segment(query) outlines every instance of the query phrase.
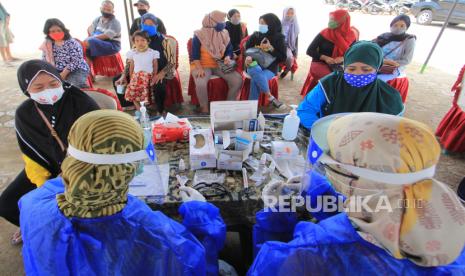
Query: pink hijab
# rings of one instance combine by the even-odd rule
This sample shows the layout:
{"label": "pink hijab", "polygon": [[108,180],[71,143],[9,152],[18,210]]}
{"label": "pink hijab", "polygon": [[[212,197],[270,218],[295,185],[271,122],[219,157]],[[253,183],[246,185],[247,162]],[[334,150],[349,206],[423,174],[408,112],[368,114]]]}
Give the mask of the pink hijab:
{"label": "pink hijab", "polygon": [[227,14],[216,10],[204,16],[202,23],[202,28],[194,32],[194,33],[201,43],[213,57],[219,59],[223,57],[226,48],[230,41],[229,34],[227,30],[222,30],[220,33],[215,30],[216,23],[224,22]]}

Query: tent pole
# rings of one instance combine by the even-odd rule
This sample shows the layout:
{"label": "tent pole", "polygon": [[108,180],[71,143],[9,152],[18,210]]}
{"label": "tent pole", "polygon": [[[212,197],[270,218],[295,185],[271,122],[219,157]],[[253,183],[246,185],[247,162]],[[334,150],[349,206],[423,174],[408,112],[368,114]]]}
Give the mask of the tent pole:
{"label": "tent pole", "polygon": [[454,4],[450,10],[446,19],[435,41],[431,50],[430,51],[426,60],[422,66],[420,72],[422,74],[423,74],[432,55],[442,35],[450,20],[450,18],[457,5],[458,1],[459,0],[455,0]]}
{"label": "tent pole", "polygon": [[133,22],[135,18],[134,19],[133,4],[132,0],[129,0],[129,8],[131,16],[131,22]]}
{"label": "tent pole", "polygon": [[[130,33],[130,24],[128,11],[127,2],[128,1],[124,0],[125,15],[126,21],[127,26],[128,34]],[[129,40],[131,46],[131,39],[129,35]]]}

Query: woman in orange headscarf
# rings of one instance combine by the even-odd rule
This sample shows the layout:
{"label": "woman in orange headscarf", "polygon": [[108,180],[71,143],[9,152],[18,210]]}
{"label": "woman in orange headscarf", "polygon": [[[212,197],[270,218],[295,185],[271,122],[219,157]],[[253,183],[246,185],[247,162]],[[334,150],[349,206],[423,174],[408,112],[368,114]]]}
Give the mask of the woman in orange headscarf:
{"label": "woman in orange headscarf", "polygon": [[337,10],[330,13],[328,27],[326,28],[317,35],[307,49],[307,53],[312,59],[309,75],[302,91],[304,95],[313,88],[318,82],[318,80],[336,70],[342,68],[343,58],[344,54],[347,50],[358,38],[358,31],[351,26],[349,13],[345,10]]}

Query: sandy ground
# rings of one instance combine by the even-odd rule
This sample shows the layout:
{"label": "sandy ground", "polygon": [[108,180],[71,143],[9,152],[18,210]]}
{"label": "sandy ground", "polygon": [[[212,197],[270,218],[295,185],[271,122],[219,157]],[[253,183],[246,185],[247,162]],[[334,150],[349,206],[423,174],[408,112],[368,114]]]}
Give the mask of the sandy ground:
{"label": "sandy ground", "polygon": [[[414,61],[408,69],[408,73],[411,85],[406,107],[406,117],[424,122],[434,130],[451,105],[452,95],[449,91],[464,60],[462,55],[457,57],[456,53],[461,53],[465,28],[460,26],[451,29],[447,29],[425,74],[419,74],[419,69],[440,28],[439,24],[431,26],[421,26],[413,24],[409,32],[417,34],[418,40]],[[84,37],[85,28],[98,12],[98,1],[45,0],[41,1],[27,1],[28,9],[25,16],[38,24],[23,24],[14,15],[22,13],[24,2],[9,0],[2,2],[13,15],[12,19],[13,29],[17,37],[14,49],[18,56],[26,59],[36,57],[40,54],[35,50],[43,38],[41,31],[44,19],[48,17],[61,17],[77,37]],[[14,112],[16,108],[25,98],[18,88],[16,78],[16,68],[0,67],[0,94],[2,98],[0,105],[0,193],[23,167],[13,128]],[[215,1],[199,0],[193,4],[189,1],[169,1],[152,8],[164,20],[169,32],[177,37],[180,43],[180,72],[185,100],[189,101],[186,91],[189,72],[185,47],[187,41],[204,13],[215,8],[227,11],[232,5],[230,0]],[[299,11],[302,33],[300,37],[300,54],[298,58],[299,69],[293,82],[288,79],[280,81],[279,88],[280,98],[287,104],[298,104],[301,99],[299,93],[308,71],[310,60],[305,54],[306,48],[318,31],[325,26],[328,12],[333,8],[313,1],[290,1]],[[9,246],[9,238],[16,228],[0,218],[0,275],[24,275],[19,247]],[[437,172],[437,178],[455,189],[460,179],[465,176],[465,155],[442,155]],[[283,7],[282,1],[261,1],[234,1],[234,6],[240,9],[251,30],[256,30],[256,17],[269,11],[280,14]],[[387,30],[392,17],[386,16],[372,16],[355,13],[352,16],[354,25],[360,30],[362,39],[370,39]],[[95,87],[110,88],[109,80],[105,78],[98,78]],[[192,106],[186,104],[177,113],[188,114],[192,112]],[[123,16],[122,1],[117,3],[117,12]],[[59,11],[64,9],[74,12],[65,15]],[[51,9],[44,9],[44,4],[50,4]],[[127,51],[127,43],[123,45],[123,52]],[[233,246],[228,246],[228,250],[235,250]],[[87,12],[94,8],[95,13]],[[41,13],[36,12],[39,8]]]}

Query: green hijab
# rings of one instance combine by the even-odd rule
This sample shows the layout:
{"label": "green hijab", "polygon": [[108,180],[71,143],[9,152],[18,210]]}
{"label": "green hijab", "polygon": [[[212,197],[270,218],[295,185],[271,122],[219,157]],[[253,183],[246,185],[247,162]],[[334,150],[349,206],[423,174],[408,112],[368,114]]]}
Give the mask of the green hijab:
{"label": "green hijab", "polygon": [[[320,83],[329,102],[323,110],[323,116],[339,113],[350,112],[373,112],[397,115],[403,111],[403,105],[400,94],[397,90],[393,88],[383,81],[378,79],[371,83],[363,87],[358,88],[350,85],[344,80],[344,72],[337,71],[321,79]],[[364,41],[360,41],[353,44],[344,55],[344,66],[359,62],[369,65],[378,71],[383,63],[383,51],[378,45],[372,42]]]}

